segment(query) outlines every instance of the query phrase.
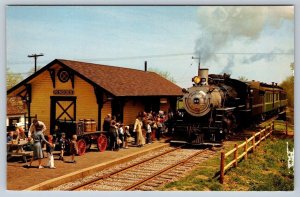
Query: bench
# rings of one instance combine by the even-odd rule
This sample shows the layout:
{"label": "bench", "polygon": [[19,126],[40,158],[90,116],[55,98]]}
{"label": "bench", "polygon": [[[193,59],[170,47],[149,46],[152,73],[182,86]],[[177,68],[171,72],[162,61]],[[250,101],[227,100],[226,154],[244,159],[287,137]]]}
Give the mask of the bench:
{"label": "bench", "polygon": [[7,155],[7,160],[11,158],[12,157],[18,157],[22,156],[23,158],[23,160],[26,164],[27,162],[27,158],[25,157],[30,156],[30,158],[33,154],[33,151],[25,151],[21,152],[8,152]]}

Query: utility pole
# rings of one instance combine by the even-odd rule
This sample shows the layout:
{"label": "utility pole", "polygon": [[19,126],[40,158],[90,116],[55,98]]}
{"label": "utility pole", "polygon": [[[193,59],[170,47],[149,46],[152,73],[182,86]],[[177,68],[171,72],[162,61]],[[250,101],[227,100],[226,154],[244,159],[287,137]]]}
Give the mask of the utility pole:
{"label": "utility pole", "polygon": [[35,68],[34,72],[38,71],[37,70],[37,57],[41,56],[45,56],[44,55],[43,53],[39,54],[35,54],[29,55],[27,56],[30,58],[34,57],[35,63]]}

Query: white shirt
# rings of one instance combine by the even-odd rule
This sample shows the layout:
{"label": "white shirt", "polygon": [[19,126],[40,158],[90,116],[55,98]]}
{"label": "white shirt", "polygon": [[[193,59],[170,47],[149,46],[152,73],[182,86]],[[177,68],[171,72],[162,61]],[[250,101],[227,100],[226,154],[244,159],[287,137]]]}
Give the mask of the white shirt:
{"label": "white shirt", "polygon": [[[36,130],[36,128],[34,124],[32,123],[29,129],[28,133],[28,137],[31,137],[32,132],[35,132]],[[42,132],[43,132],[47,129],[44,123],[40,121],[38,121],[39,125],[42,125]]]}

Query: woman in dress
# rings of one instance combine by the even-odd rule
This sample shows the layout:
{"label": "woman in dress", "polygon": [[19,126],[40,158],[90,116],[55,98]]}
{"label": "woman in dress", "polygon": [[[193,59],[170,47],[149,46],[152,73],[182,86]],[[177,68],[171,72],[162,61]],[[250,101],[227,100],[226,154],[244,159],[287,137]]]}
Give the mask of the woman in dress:
{"label": "woman in dress", "polygon": [[136,134],[137,138],[137,145],[138,147],[142,147],[145,143],[145,140],[142,133],[142,125],[143,127],[142,117],[140,114],[137,119],[135,121],[134,128],[134,132],[136,132],[137,136]]}
{"label": "woman in dress", "polygon": [[39,163],[38,169],[43,168],[42,164],[42,158],[44,158],[42,147],[42,143],[43,141],[50,146],[54,146],[48,142],[45,138],[42,129],[42,125],[38,125],[40,124],[37,121],[35,124],[36,130],[31,135],[31,136],[33,140],[33,155],[30,162],[30,167],[34,159],[38,159],[38,165]]}

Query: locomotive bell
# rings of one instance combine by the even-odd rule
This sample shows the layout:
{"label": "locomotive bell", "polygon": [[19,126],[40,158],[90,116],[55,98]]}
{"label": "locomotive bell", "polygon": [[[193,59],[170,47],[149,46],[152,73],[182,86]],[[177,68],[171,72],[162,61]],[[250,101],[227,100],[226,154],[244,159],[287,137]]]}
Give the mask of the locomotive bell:
{"label": "locomotive bell", "polygon": [[203,85],[208,85],[208,70],[207,68],[203,68],[198,70],[198,75],[200,79],[200,84]]}

